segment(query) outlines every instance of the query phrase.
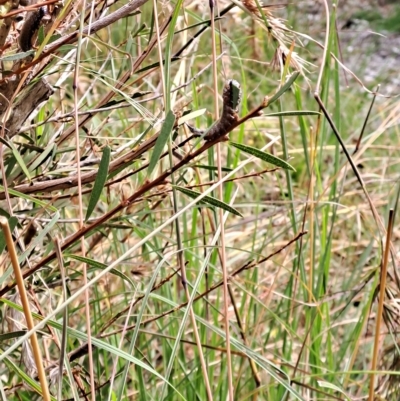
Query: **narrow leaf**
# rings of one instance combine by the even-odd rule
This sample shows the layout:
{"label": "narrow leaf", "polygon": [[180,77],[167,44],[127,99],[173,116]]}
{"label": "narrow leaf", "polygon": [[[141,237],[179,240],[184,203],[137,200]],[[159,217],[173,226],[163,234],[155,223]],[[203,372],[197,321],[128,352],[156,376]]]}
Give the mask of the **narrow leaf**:
{"label": "narrow leaf", "polygon": [[[195,164],[190,166],[193,168],[199,168],[211,171],[217,171],[218,169],[218,167],[217,166],[203,165],[199,164]],[[233,171],[233,169],[225,167],[223,167],[221,168],[222,172],[229,172]]]}
{"label": "narrow leaf", "polygon": [[141,32],[147,28],[146,24],[142,24],[133,34],[132,32],[132,38],[134,38],[138,36]]}
{"label": "narrow leaf", "polygon": [[[179,30],[175,31],[175,35],[176,35],[187,30],[190,30],[199,26],[206,25],[208,25],[207,26],[211,24],[211,20],[203,20],[203,21],[196,23],[186,27]],[[214,23],[215,22],[222,19],[222,17],[217,17],[217,15],[214,19]]]}
{"label": "narrow leaf", "polygon": [[0,343],[1,343],[8,340],[21,337],[26,334],[26,330],[21,330],[19,331],[7,332],[0,335]]}
{"label": "narrow leaf", "polygon": [[30,51],[18,53],[10,55],[6,55],[6,56],[0,58],[0,61],[4,62],[11,61],[17,61],[23,59],[32,54],[34,54],[34,51],[32,50],[28,50]]}
{"label": "narrow leaf", "polygon": [[20,263],[26,258],[27,258],[30,253],[37,245],[42,243],[43,239],[50,231],[54,225],[58,222],[60,215],[59,211],[57,211],[52,218],[43,228],[44,229],[39,230],[32,241],[29,245],[24,251],[24,252],[18,255],[18,259]]}
{"label": "narrow leaf", "polygon": [[[20,368],[9,358],[8,357],[4,359],[5,366],[7,364],[8,372],[12,372],[15,374],[23,381],[34,390],[40,394],[38,395],[42,395],[42,391],[41,387],[38,382],[35,381],[32,377],[27,374]],[[55,398],[51,396],[51,400],[55,400]]]}
{"label": "narrow leaf", "polygon": [[159,136],[154,146],[154,149],[150,161],[148,169],[149,176],[152,173],[161,155],[165,145],[167,142],[174,126],[175,122],[175,116],[172,110],[170,110],[167,115],[163,125]]}
{"label": "narrow leaf", "polygon": [[[99,270],[103,270],[108,267],[107,266],[106,264],[99,262],[89,258],[76,255],[72,254],[66,254],[65,257],[69,257],[70,258],[87,264],[95,269]],[[116,269],[113,269],[109,272],[119,277],[130,284],[134,289],[135,285],[135,284],[128,276],[121,272]]]}
{"label": "narrow leaf", "polygon": [[[109,107],[114,106],[121,103],[126,102],[126,98],[121,98],[123,99],[112,100],[103,105],[102,108],[104,108],[104,109]],[[136,99],[144,96],[153,92],[149,91],[137,91],[139,92],[135,92],[130,98],[132,99]]]}
{"label": "narrow leaf", "polygon": [[271,97],[273,98],[268,99],[268,105],[272,104],[274,102],[278,99],[289,89],[300,74],[300,72],[296,71],[292,73],[287,82]]}
{"label": "narrow leaf", "polygon": [[[142,73],[152,69],[160,66],[160,62],[158,61],[156,61],[156,62],[142,68],[135,73],[138,75],[139,75]],[[177,61],[181,60],[181,57],[172,57],[170,61],[171,63]],[[165,60],[162,61],[163,65],[165,64]]]}
{"label": "narrow leaf", "polygon": [[297,171],[290,164],[283,160],[277,157],[265,152],[250,146],[245,145],[230,141],[230,144],[236,148],[242,150],[242,151],[258,158],[271,164],[284,169],[288,170]]}
{"label": "narrow leaf", "polygon": [[12,149],[8,142],[3,138],[0,137],[0,142],[2,143],[10,149]]}
{"label": "narrow leaf", "polygon": [[347,401],[351,401],[351,399],[344,391],[344,390],[337,386],[331,383],[325,381],[319,380],[318,381],[319,386],[323,387],[324,388],[332,389],[337,392],[341,393],[345,397]]}
{"label": "narrow leaf", "polygon": [[[8,188],[8,192],[12,195],[19,198],[24,199],[38,205],[42,207],[46,210],[47,209],[51,210],[52,212],[56,212],[59,210],[53,206],[46,201],[42,201],[33,197],[33,196],[28,195],[10,188]],[[0,184],[0,191],[5,191],[4,187]]]}
{"label": "narrow leaf", "polygon": [[0,277],[0,286],[2,287],[4,283],[6,283],[11,276],[13,272],[13,270],[11,266],[10,265]]}
{"label": "narrow leaf", "polygon": [[301,110],[297,111],[287,111],[272,113],[262,115],[265,117],[276,117],[295,116],[314,115],[321,115],[321,113],[316,111],[306,111]]}
{"label": "narrow leaf", "polygon": [[54,42],[62,37],[63,36],[59,34],[55,34],[51,36],[47,43],[48,44],[52,43],[53,42]]}
{"label": "narrow leaf", "polygon": [[185,122],[198,117],[204,114],[206,110],[205,107],[204,109],[200,109],[189,113],[182,116],[178,121],[178,125],[180,125],[184,123]]}
{"label": "narrow leaf", "polygon": [[45,38],[45,35],[43,26],[42,25],[39,29],[38,34],[38,43],[41,44],[42,44]]}
{"label": "narrow leaf", "polygon": [[33,171],[41,165],[49,156],[53,151],[55,147],[55,144],[50,144],[37,158],[32,164],[29,168],[29,170],[33,172]]}
{"label": "narrow leaf", "polygon": [[107,146],[103,149],[103,154],[100,163],[99,168],[91,194],[88,205],[86,214],[85,221],[87,221],[91,215],[100,197],[105,184],[107,179],[109,165],[110,161],[111,149]]}
{"label": "narrow leaf", "polygon": [[7,218],[8,219],[10,218],[10,214],[5,210],[2,208],[0,208],[0,216],[3,216]]}
{"label": "narrow leaf", "polygon": [[[213,197],[209,196],[205,196],[198,202],[202,204],[207,204],[220,208],[233,214],[242,217],[242,215],[234,208],[224,202],[221,201]],[[183,187],[175,186],[176,189],[188,196],[194,199],[195,199],[202,195],[201,193]]]}
{"label": "narrow leaf", "polygon": [[[27,144],[31,144],[34,145],[35,143],[35,141],[30,136],[23,132],[19,133],[18,132],[18,136],[21,138],[25,139]],[[40,149],[40,147],[38,146],[36,147]],[[25,142],[20,142],[21,144]]]}
{"label": "narrow leaf", "polygon": [[9,142],[10,147],[17,162],[28,179],[30,181],[31,181],[31,177],[28,169],[21,155],[15,146],[12,142]]}
{"label": "narrow leaf", "polygon": [[[15,217],[13,216],[8,219],[8,223],[10,228],[10,230],[12,233],[14,229],[18,223],[18,219]],[[5,248],[6,244],[4,234],[2,230],[0,232],[0,254],[2,253]]]}

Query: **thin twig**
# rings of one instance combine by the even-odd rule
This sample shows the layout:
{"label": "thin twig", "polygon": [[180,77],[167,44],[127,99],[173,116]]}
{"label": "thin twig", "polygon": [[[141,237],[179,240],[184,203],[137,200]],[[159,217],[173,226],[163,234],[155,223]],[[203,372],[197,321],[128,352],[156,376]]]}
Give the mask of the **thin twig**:
{"label": "thin twig", "polygon": [[394,213],[393,209],[390,209],[389,214],[389,219],[388,223],[384,255],[381,266],[381,272],[379,286],[379,297],[378,310],[376,316],[376,326],[374,342],[373,354],[371,364],[371,370],[369,392],[369,401],[374,401],[374,392],[375,372],[377,368],[377,365],[379,353],[380,337],[381,325],[383,314],[384,303],[386,286],[387,270],[388,263],[390,252],[391,236],[392,236],[394,217]]}
{"label": "thin twig", "polygon": [[[66,307],[63,312],[62,329],[62,336],[61,341],[59,362],[58,381],[58,400],[62,400],[62,390],[63,374],[64,360],[66,352],[67,338],[68,334],[67,330],[68,324],[68,308]],[[57,258],[62,281],[62,286],[63,290],[62,295],[63,302],[65,302],[67,298],[66,277],[61,248],[59,239],[57,237],[54,241]]]}
{"label": "thin twig", "polygon": [[[223,278],[223,290],[224,298],[223,302],[224,308],[224,321],[226,342],[227,374],[228,393],[230,401],[234,401],[233,384],[232,363],[230,337],[229,308],[228,272],[226,262],[225,234],[224,223],[224,212],[222,208],[219,208],[220,238],[221,265]],[[217,121],[219,118],[218,89],[217,60],[216,46],[215,13],[215,4],[217,0],[210,0],[209,4],[210,6],[211,34],[212,49],[213,71],[214,102],[216,117]],[[222,177],[222,165],[221,144],[218,142],[216,146],[218,175],[220,181]],[[221,201],[224,201],[222,185],[218,187],[218,196]]]}
{"label": "thin twig", "polygon": [[[0,224],[4,234],[8,250],[13,268],[24,313],[28,330],[33,330],[35,326],[33,320],[27,295],[25,288],[24,281],[20,268],[18,260],[18,256],[14,246],[12,235],[7,218],[0,216]],[[42,395],[45,401],[49,401],[51,400],[47,382],[45,374],[41,351],[35,330],[30,339],[31,345],[42,390]]]}
{"label": "thin twig", "polygon": [[[81,50],[83,39],[83,35],[84,13],[81,13],[79,34],[75,62],[75,67],[73,81],[73,92],[75,116],[73,125],[74,129],[74,134],[76,153],[75,152],[76,163],[78,194],[79,224],[80,231],[84,225],[83,204],[82,185],[80,159],[81,160],[79,128],[79,119],[77,114],[78,108],[78,97],[80,61]],[[95,401],[95,395],[94,365],[93,354],[91,344],[91,321],[90,310],[89,287],[84,293],[85,308],[86,328],[88,337],[89,351],[88,358],[90,382],[91,394],[92,401]],[[83,277],[83,283],[85,287],[88,281],[87,274],[87,267],[86,263],[82,263]],[[82,258],[86,256],[85,247],[85,237],[83,236],[80,238]],[[82,8],[86,9],[86,0],[83,0]]]}

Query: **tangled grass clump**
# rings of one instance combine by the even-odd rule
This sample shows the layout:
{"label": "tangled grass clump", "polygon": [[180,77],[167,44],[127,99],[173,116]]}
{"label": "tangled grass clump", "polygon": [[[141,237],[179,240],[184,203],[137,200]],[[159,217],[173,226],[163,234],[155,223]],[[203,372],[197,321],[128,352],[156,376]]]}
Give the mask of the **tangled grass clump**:
{"label": "tangled grass clump", "polygon": [[[397,234],[392,229],[396,211],[386,213],[395,203],[399,189],[385,184],[396,179],[398,148],[385,141],[397,114],[391,109],[376,130],[369,132],[369,98],[351,101],[352,94],[342,92],[337,24],[327,25],[325,42],[312,64],[299,39],[313,40],[308,32],[296,33],[281,16],[285,8],[262,5],[258,0],[200,2],[131,0],[127,2],[21,2],[1,1],[0,158],[0,224],[6,233],[1,236],[0,291],[3,321],[1,340],[0,393],[8,399],[142,399],[316,400],[382,396],[393,400],[398,391],[395,374],[384,378],[378,371],[397,367]],[[347,114],[360,117],[360,127],[347,126]],[[375,158],[388,164],[388,169],[370,168]],[[383,157],[378,146],[386,146]],[[326,13],[327,21],[337,18]]]}

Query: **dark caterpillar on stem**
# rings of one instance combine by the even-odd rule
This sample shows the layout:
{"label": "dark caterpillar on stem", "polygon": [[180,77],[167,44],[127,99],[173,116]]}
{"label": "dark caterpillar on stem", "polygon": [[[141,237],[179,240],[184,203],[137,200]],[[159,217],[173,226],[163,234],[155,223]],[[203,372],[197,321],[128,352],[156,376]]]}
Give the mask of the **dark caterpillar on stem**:
{"label": "dark caterpillar on stem", "polygon": [[222,96],[223,100],[222,116],[206,131],[199,130],[186,123],[190,131],[196,136],[202,137],[207,141],[211,141],[221,137],[225,137],[232,129],[235,125],[239,118],[238,116],[239,106],[241,100],[242,92],[239,83],[235,80],[230,80],[225,83]]}
{"label": "dark caterpillar on stem", "polygon": [[28,12],[27,14],[19,36],[19,44],[20,48],[24,51],[28,51],[32,48],[33,42],[32,44],[34,38],[36,34],[39,29],[41,21],[46,13],[45,7],[41,7],[36,10]]}
{"label": "dark caterpillar on stem", "polygon": [[209,130],[204,136],[204,140],[210,141],[215,139],[219,137],[223,137],[229,133],[232,127],[238,119],[238,112],[242,94],[241,90],[240,85],[236,80],[231,80],[226,83],[224,87],[222,96],[223,102],[222,114],[220,118]]}

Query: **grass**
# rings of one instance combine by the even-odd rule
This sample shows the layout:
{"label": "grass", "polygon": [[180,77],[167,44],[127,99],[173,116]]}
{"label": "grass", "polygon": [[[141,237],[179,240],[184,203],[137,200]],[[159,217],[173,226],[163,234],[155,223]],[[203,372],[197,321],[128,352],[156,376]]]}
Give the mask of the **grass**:
{"label": "grass", "polygon": [[372,10],[361,10],[356,12],[353,16],[355,18],[367,21],[371,24],[373,28],[379,31],[400,32],[399,15],[400,17],[400,7],[396,6],[391,7],[389,15],[383,16],[382,13]]}
{"label": "grass", "polygon": [[[210,10],[201,4],[176,2],[144,3],[137,14],[122,18],[78,41],[77,36],[68,37],[68,43],[55,42],[42,31],[38,37],[50,44],[19,65],[9,57],[19,53],[14,44],[2,55],[4,68],[18,70],[11,104],[3,109],[2,170],[0,215],[5,216],[13,231],[14,245],[23,272],[50,393],[47,399],[136,400],[307,400],[398,399],[398,282],[396,274],[398,235],[395,222],[398,193],[399,134],[397,127],[398,101],[373,94],[374,88],[364,88],[335,61],[341,58],[336,27],[342,25],[332,11],[323,17],[331,23],[318,40],[326,43],[325,50],[311,40],[302,47],[297,34],[283,30],[276,16],[287,11],[269,7],[261,12],[257,2],[217,4],[223,17],[210,27]],[[0,292],[4,325],[1,336],[0,393],[3,400],[46,400],[45,387],[40,384],[19,297],[15,294],[9,247],[1,236]],[[56,91],[38,104],[26,96],[44,78]],[[59,16],[61,39],[78,27],[67,24],[74,14],[67,3]],[[20,109],[19,101],[36,112],[14,126],[7,116]],[[291,4],[287,12],[298,19],[287,22],[300,33],[311,35]],[[191,135],[195,129],[205,132],[215,122],[219,135],[209,141]],[[235,88],[226,81],[235,80],[241,84],[242,99],[236,112],[234,104]],[[2,91],[11,88],[3,70]],[[192,113],[187,125],[181,123],[185,113]],[[108,13],[121,9],[117,2]]]}

